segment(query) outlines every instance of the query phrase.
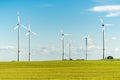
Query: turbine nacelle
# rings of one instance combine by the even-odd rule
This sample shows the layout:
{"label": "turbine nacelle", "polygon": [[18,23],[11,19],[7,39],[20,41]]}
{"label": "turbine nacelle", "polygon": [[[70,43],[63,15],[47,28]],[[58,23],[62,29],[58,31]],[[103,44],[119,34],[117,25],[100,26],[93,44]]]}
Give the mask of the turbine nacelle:
{"label": "turbine nacelle", "polygon": [[103,29],[104,30],[106,26],[113,26],[113,24],[108,24],[104,23],[103,19],[99,16],[100,21],[102,25],[101,25]]}
{"label": "turbine nacelle", "polygon": [[61,30],[62,40],[63,40],[65,36],[72,35],[70,34],[64,34],[63,30]]}
{"label": "turbine nacelle", "polygon": [[27,29],[27,27],[20,23],[20,18],[19,13],[17,13],[18,17],[18,22],[16,26],[17,27],[14,27],[13,31],[14,31],[19,28],[21,27],[25,29]]}
{"label": "turbine nacelle", "polygon": [[62,35],[63,36],[64,36],[63,32]]}
{"label": "turbine nacelle", "polygon": [[26,33],[26,36],[30,34],[31,33],[35,35],[37,35],[37,33],[31,31],[30,24],[29,24],[27,29],[28,31],[28,33]]}
{"label": "turbine nacelle", "polygon": [[106,25],[102,24],[103,27]]}
{"label": "turbine nacelle", "polygon": [[83,38],[86,39],[90,37],[90,35],[86,35],[88,36],[84,36]]}

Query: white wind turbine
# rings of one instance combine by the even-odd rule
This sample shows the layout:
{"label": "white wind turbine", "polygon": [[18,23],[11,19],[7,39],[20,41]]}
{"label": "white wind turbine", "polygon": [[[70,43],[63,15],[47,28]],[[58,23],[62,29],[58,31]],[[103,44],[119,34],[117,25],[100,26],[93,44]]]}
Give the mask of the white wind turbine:
{"label": "white wind turbine", "polygon": [[31,31],[30,25],[29,23],[28,27],[27,31],[28,29],[28,33],[25,34],[29,36],[29,56],[28,60],[30,63],[31,59],[31,49],[30,51],[31,47],[31,34],[38,35],[36,33]]}
{"label": "white wind turbine", "polygon": [[103,61],[105,58],[105,27],[108,26],[112,26],[114,24],[105,24],[102,18],[99,16],[100,21],[102,25],[100,26],[102,26],[103,36]]}
{"label": "white wind turbine", "polygon": [[73,59],[71,57],[71,50],[72,44],[72,40],[70,40],[69,43],[69,60]]}
{"label": "white wind turbine", "polygon": [[86,49],[86,61],[88,58],[88,42],[89,34],[88,36],[84,36]]}
{"label": "white wind turbine", "polygon": [[66,59],[65,58],[64,47],[64,42],[65,44],[64,40],[64,37],[68,35],[71,35],[69,34],[64,34],[63,30],[61,30],[62,40],[62,60]]}
{"label": "white wind turbine", "polygon": [[18,12],[17,14],[18,18],[18,22],[16,26],[13,30],[19,29],[18,30],[18,63],[20,60],[19,55],[20,51],[19,46],[19,37],[20,27],[25,28],[23,29],[27,29],[25,26],[20,23],[20,17]]}

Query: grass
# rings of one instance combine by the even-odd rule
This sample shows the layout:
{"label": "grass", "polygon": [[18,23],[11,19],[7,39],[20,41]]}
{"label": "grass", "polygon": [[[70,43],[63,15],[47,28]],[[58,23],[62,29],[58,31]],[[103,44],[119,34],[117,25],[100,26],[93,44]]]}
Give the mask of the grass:
{"label": "grass", "polygon": [[97,60],[99,61],[50,61],[32,62],[0,62],[0,80],[120,80],[120,61],[118,60],[105,61],[99,60],[101,61]]}

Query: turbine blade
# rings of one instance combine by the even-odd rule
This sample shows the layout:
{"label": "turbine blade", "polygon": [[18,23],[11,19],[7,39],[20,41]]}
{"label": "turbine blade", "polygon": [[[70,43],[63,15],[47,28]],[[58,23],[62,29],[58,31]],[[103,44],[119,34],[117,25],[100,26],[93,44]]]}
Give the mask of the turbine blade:
{"label": "turbine blade", "polygon": [[28,30],[27,27],[21,24],[20,24],[22,28],[26,29],[27,30]]}
{"label": "turbine blade", "polygon": [[113,26],[115,24],[105,24],[105,26]]}
{"label": "turbine blade", "polygon": [[16,28],[15,26],[13,30],[16,30],[19,26],[16,26]]}
{"label": "turbine blade", "polygon": [[37,36],[37,33],[33,32],[30,32],[33,34]]}
{"label": "turbine blade", "polygon": [[88,33],[87,38],[90,38],[90,35]]}
{"label": "turbine blade", "polygon": [[66,36],[70,35],[72,34],[63,34]]}
{"label": "turbine blade", "polygon": [[103,25],[104,23],[103,19],[99,16],[100,21]]}
{"label": "turbine blade", "polygon": [[29,34],[30,33],[26,33],[25,36],[28,36]]}
{"label": "turbine blade", "polygon": [[30,27],[30,23],[28,26],[28,31],[31,31]]}
{"label": "turbine blade", "polygon": [[65,33],[63,31],[62,28],[60,32],[63,34]]}
{"label": "turbine blade", "polygon": [[20,19],[19,12],[17,12],[18,20],[19,25],[20,23]]}
{"label": "turbine blade", "polygon": [[85,38],[89,38],[91,36],[89,35],[83,37],[85,40]]}

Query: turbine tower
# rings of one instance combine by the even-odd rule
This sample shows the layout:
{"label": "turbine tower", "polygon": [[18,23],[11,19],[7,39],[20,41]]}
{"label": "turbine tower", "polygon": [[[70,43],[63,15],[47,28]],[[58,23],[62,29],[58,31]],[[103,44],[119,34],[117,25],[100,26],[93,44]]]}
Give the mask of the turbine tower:
{"label": "turbine tower", "polygon": [[112,26],[114,24],[105,24],[102,18],[100,16],[99,18],[100,20],[102,25],[100,26],[102,26],[103,38],[103,61],[105,58],[105,27],[108,26]]}
{"label": "turbine tower", "polygon": [[20,28],[21,27],[25,29],[27,29],[25,26],[20,23],[20,19],[19,12],[17,14],[18,18],[18,22],[15,28],[14,29],[14,30],[18,29],[18,57],[17,61],[19,62],[20,60],[19,56],[20,57],[19,55],[20,51],[19,47],[20,49],[19,45],[20,47],[19,42],[19,38],[20,40],[19,36]]}
{"label": "turbine tower", "polygon": [[71,57],[71,41],[70,39],[69,46],[69,60],[73,59]]}
{"label": "turbine tower", "polygon": [[68,34],[64,34],[63,30],[61,30],[62,40],[62,60],[66,59],[65,58],[64,47],[64,42],[65,44],[64,40],[64,36],[70,35]]}
{"label": "turbine tower", "polygon": [[30,27],[30,23],[28,26],[28,30],[27,28],[28,32],[29,33],[25,34],[29,36],[29,56],[28,60],[30,63],[31,59],[31,49],[30,51],[31,47],[31,34],[38,35],[36,33],[31,31]]}
{"label": "turbine tower", "polygon": [[88,44],[88,37],[85,37],[85,41],[86,47],[86,59],[87,61],[87,57],[88,55],[87,56]]}

